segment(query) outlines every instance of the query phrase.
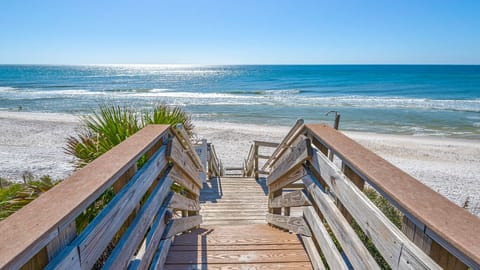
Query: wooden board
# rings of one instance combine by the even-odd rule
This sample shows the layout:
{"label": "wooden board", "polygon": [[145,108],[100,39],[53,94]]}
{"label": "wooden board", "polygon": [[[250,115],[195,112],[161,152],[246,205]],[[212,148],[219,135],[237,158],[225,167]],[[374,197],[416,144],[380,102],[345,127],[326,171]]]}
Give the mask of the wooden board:
{"label": "wooden board", "polygon": [[166,265],[164,270],[190,270],[194,269],[203,270],[241,270],[245,269],[254,270],[277,270],[308,269],[312,269],[309,262],[289,262],[287,263],[270,263],[240,264],[242,265],[234,264],[190,264],[188,265],[184,264],[172,265]]}
{"label": "wooden board", "polygon": [[284,175],[277,180],[273,183],[269,185],[268,190],[269,188],[269,192],[274,192],[281,189],[286,187],[291,184],[299,180],[305,173],[304,169],[302,164],[298,164],[298,166],[292,171]]}
{"label": "wooden board", "polygon": [[371,184],[380,190],[389,200],[393,201],[400,207],[402,211],[407,212],[421,222],[434,233],[430,237],[444,243],[441,245],[448,245],[451,252],[468,257],[477,264],[474,268],[480,265],[480,219],[436,192],[382,158],[331,127],[321,124],[308,124],[307,128],[310,134],[334,151],[336,155]]}
{"label": "wooden board", "polygon": [[410,266],[405,269],[440,269],[440,268],[434,261],[412,242],[394,225],[388,219],[366,196],[363,192],[356,187],[327,157],[320,153],[315,153],[311,162],[312,167],[323,179],[362,229],[369,237],[390,266],[395,269],[400,266]]}
{"label": "wooden board", "polygon": [[[145,153],[168,133],[169,125],[150,125],[141,130],[97,159],[62,182],[8,218],[0,223],[0,269],[19,268],[57,236],[59,231],[62,231],[72,223],[76,217],[92,203],[139,159]],[[60,204],[52,204],[52,202],[63,202]]]}
{"label": "wooden board", "polygon": [[176,138],[172,138],[168,144],[167,155],[167,159],[174,163],[176,167],[184,172],[189,178],[192,181],[201,187],[202,185],[200,170],[197,169],[193,161],[189,155],[187,155],[187,151],[183,148]]}
{"label": "wooden board", "polygon": [[233,251],[219,251],[206,249],[208,250],[192,251],[173,251],[168,254],[167,260],[167,264],[196,264],[201,263],[204,261],[210,264],[220,263],[224,264],[241,263],[269,263],[292,262],[308,262],[309,260],[304,250],[279,250],[273,253],[269,250]]}
{"label": "wooden board", "polygon": [[200,210],[200,206],[198,201],[186,198],[178,193],[174,193],[170,204],[170,208],[181,210],[194,211],[198,211]]}
{"label": "wooden board", "polygon": [[174,165],[170,173],[170,177],[177,183],[184,187],[185,188],[190,192],[193,194],[198,196],[200,193],[201,186],[199,186],[196,182],[192,181],[190,177],[188,177],[179,167],[178,169],[178,165]]}
{"label": "wooden board", "polygon": [[319,253],[312,238],[313,237],[302,236],[302,241],[305,248],[312,264],[312,266],[314,270],[324,270],[326,269]]}
{"label": "wooden board", "polygon": [[282,196],[275,198],[274,199],[269,201],[269,206],[270,208],[291,207],[310,206],[311,204],[309,200],[307,198],[302,190],[299,190],[291,192],[282,194]]}
{"label": "wooden board", "polygon": [[174,219],[169,222],[172,222],[172,226],[166,235],[163,236],[162,239],[170,238],[176,234],[186,231],[195,227],[202,223],[202,217],[198,215],[199,216],[192,216],[175,219]]}
{"label": "wooden board", "polygon": [[303,179],[305,184],[308,188],[313,200],[327,222],[330,228],[334,234],[348,258],[350,262],[355,269],[380,269],[380,268],[349,223],[342,214],[330,196],[323,192],[314,182],[308,174]]}
{"label": "wooden board", "polygon": [[314,206],[304,207],[304,215],[306,220],[309,225],[316,240],[316,242],[320,247],[330,268],[331,269],[348,270],[348,268],[342,257],[340,253],[336,247],[327,230],[318,216],[313,207]]}
{"label": "wooden board", "polygon": [[[234,251],[234,250],[238,251],[259,250],[304,250],[303,246],[299,243],[297,244],[281,244],[259,245],[214,245],[208,246],[208,250],[223,251]],[[195,251],[202,250],[202,246],[196,245],[173,245],[170,250],[173,251]]]}
{"label": "wooden board", "polygon": [[310,140],[304,136],[299,136],[295,142],[291,146],[283,155],[279,157],[279,160],[272,169],[273,169],[272,173],[267,177],[267,185],[271,186],[270,185],[283,176],[293,171],[300,166],[301,166],[304,161],[310,159],[312,155],[312,150]]}
{"label": "wooden board", "polygon": [[276,226],[290,231],[291,232],[307,236],[311,236],[311,233],[303,218],[304,217],[299,217],[285,216],[274,214],[267,214],[266,216],[267,222]]}

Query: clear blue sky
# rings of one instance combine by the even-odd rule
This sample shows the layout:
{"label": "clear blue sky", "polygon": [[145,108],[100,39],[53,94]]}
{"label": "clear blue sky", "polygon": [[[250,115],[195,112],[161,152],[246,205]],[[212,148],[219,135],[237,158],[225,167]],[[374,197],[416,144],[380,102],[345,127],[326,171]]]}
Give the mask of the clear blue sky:
{"label": "clear blue sky", "polygon": [[480,64],[480,0],[320,0],[312,1],[252,0],[184,1],[138,0],[134,1],[108,0],[61,0],[1,0],[0,5],[0,63],[81,64],[124,63],[161,64],[173,63],[196,64],[294,64],[385,63]]}

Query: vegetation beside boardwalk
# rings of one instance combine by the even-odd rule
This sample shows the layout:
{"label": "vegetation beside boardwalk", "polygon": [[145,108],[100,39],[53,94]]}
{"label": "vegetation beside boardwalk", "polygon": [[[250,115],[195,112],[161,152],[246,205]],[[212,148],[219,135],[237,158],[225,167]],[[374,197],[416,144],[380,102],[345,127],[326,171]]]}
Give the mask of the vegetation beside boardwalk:
{"label": "vegetation beside boardwalk", "polygon": [[[75,157],[74,165],[78,169],[83,167],[144,127],[149,124],[182,124],[188,135],[193,135],[193,125],[189,115],[179,107],[172,107],[162,104],[157,104],[150,110],[138,110],[132,107],[104,104],[87,116],[81,118],[82,127],[76,135],[69,136],[65,151]],[[16,182],[0,177],[0,220],[4,219],[26,205],[58,183],[61,180],[54,180],[48,175],[36,177],[30,172],[25,172],[23,176],[23,182]],[[82,231],[114,196],[113,190],[110,188],[103,194],[83,213],[77,219],[77,230]],[[146,159],[140,159],[138,164],[140,168]]]}

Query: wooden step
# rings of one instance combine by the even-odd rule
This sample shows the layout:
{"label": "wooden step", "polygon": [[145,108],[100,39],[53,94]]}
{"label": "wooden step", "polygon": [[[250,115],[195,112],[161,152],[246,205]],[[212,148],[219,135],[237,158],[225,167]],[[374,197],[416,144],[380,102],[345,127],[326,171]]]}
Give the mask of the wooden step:
{"label": "wooden step", "polygon": [[[289,234],[273,228],[265,224],[253,224],[251,225],[232,225],[204,226],[189,233],[177,236],[171,246],[164,269],[285,269],[312,269],[309,259],[298,237],[294,234]],[[256,220],[252,220],[248,222],[253,222]]]}

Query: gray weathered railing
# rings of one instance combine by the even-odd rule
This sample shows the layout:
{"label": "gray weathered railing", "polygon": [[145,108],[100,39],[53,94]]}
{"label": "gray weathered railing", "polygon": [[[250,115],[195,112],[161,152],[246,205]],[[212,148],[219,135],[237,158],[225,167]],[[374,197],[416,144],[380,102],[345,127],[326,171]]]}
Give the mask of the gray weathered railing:
{"label": "gray weathered railing", "polygon": [[[326,263],[332,269],[349,269],[351,265],[355,269],[381,269],[379,265],[358,235],[358,227],[380,253],[384,261],[393,269],[480,269],[480,219],[454,204],[399,169],[334,129],[326,125],[305,125],[295,136],[289,136],[288,142],[279,146],[273,160],[268,163],[270,174],[267,179],[269,191],[269,213],[266,220],[272,225],[301,234],[315,269],[323,269]],[[365,182],[396,206],[404,216],[404,223],[402,229],[397,228],[367,197],[363,192]],[[290,216],[290,207],[303,207],[303,216]],[[343,165],[339,169],[328,157],[330,153]],[[325,262],[321,258],[320,254],[324,256]]]}
{"label": "gray weathered railing", "polygon": [[[264,155],[260,154],[260,147],[273,148],[277,148],[279,144],[278,143],[262,141],[254,141],[250,148],[248,155],[244,162],[243,171],[243,177],[255,177],[255,179],[259,179],[259,174],[267,174],[267,172],[260,170],[259,163],[260,158],[264,160],[269,160],[271,156],[269,155]],[[241,169],[243,168],[238,168]]]}
{"label": "gray weathered railing", "polygon": [[[199,225],[201,221],[199,199],[202,167],[188,137],[180,127],[174,129],[164,125],[152,125],[146,127],[92,162],[11,216],[0,223],[0,269],[87,269],[102,267],[106,269],[161,269],[174,236]],[[108,193],[114,193],[113,197],[86,227],[82,230],[76,226],[78,218],[89,209],[99,207],[99,198]],[[147,160],[141,168],[137,169],[140,160]]]}

